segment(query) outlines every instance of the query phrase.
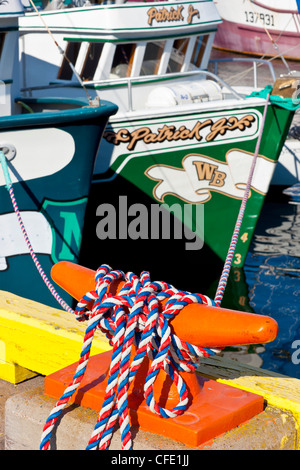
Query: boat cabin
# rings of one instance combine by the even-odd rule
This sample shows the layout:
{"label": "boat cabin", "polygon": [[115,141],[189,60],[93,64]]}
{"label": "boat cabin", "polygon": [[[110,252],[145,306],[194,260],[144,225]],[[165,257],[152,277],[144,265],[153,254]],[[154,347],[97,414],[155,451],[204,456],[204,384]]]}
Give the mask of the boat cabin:
{"label": "boat cabin", "polygon": [[[56,94],[56,88],[63,87],[66,96],[83,95],[82,86],[93,96],[97,94],[118,104],[119,114],[165,106],[170,107],[194,102],[219,100],[224,98],[223,94],[239,96],[224,86],[223,82],[207,71],[215,33],[221,20],[213,0],[188,2],[112,2],[108,4],[95,5],[91,4],[82,8],[63,8],[59,10],[51,10],[51,3],[40,12],[28,12],[20,21],[20,55],[22,87],[26,95],[44,93]],[[49,31],[59,46],[55,45],[49,36]],[[45,61],[45,49],[48,55]]]}
{"label": "boat cabin", "polygon": [[17,71],[18,63],[18,20],[20,16],[24,15],[24,9],[20,0],[8,0],[0,3],[0,116],[7,116],[13,114],[15,111],[14,100],[11,98],[16,94],[18,94],[20,85]]}

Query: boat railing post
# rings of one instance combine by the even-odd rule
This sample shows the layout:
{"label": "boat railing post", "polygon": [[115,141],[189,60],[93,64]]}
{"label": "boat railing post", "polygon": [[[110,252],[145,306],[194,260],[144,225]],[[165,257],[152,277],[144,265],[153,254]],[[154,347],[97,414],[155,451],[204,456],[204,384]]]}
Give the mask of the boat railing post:
{"label": "boat railing post", "polygon": [[218,73],[218,61],[216,61],[218,60],[214,61],[214,74],[217,75]]}
{"label": "boat railing post", "polygon": [[253,66],[254,82],[254,88],[257,89],[258,82],[257,81],[257,65],[256,61],[253,61]]}
{"label": "boat railing post", "polygon": [[131,79],[129,76],[127,80],[128,86],[128,110],[130,111],[134,110],[132,108],[132,86]]}

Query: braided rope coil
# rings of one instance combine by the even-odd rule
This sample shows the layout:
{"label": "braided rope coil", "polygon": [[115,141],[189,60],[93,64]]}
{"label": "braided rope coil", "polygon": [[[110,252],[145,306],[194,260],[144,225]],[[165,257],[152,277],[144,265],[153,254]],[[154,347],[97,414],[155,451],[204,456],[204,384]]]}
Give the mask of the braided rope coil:
{"label": "braided rope coil", "polygon": [[[96,329],[100,329],[107,337],[112,348],[112,356],[104,400],[93,432],[86,448],[88,450],[103,450],[109,447],[115,424],[119,422],[121,432],[122,450],[132,450],[132,445],[128,409],[128,388],[146,355],[152,361],[144,386],[144,396],[150,411],[164,418],[172,418],[183,414],[188,405],[188,393],[179,371],[190,372],[195,370],[199,358],[216,354],[220,350],[197,347],[179,339],[170,329],[169,321],[190,303],[201,303],[214,306],[215,302],[206,296],[179,291],[166,282],[151,282],[149,272],[143,271],[139,279],[133,272],[125,274],[121,271],[113,270],[107,265],[101,265],[95,276],[95,290],[88,293],[79,301],[74,313],[77,321],[88,321],[79,361],[73,378],[51,412],[45,424],[41,437],[40,450],[49,450],[52,431],[59,416],[79,386],[84,375],[89,359],[93,337]],[[153,393],[154,382],[161,368],[170,376],[177,388],[179,397],[179,403],[170,410],[162,407],[155,401]],[[117,280],[125,282],[118,295],[112,295],[109,291],[110,285]],[[130,361],[133,345],[137,348],[134,358]],[[165,304],[162,308],[160,302],[164,300]]]}

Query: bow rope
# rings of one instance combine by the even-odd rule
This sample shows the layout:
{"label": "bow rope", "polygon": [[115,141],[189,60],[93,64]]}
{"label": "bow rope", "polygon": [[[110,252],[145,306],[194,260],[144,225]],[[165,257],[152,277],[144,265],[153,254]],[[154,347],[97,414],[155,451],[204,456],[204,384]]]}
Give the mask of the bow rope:
{"label": "bow rope", "polygon": [[243,220],[250,191],[257,160],[261,141],[265,124],[266,116],[270,98],[270,93],[268,93],[264,107],[263,116],[258,138],[256,145],[255,150],[246,186],[240,207],[238,215],[233,233],[227,254],[221,275],[219,281],[216,292],[214,300],[217,306],[220,306],[227,284],[232,264],[232,260],[234,255],[239,236],[240,231]]}
{"label": "bow rope", "polygon": [[14,192],[13,187],[8,168],[6,157],[3,151],[4,150],[0,150],[0,164],[2,168],[4,176],[6,189],[7,189],[10,197],[15,214],[16,214],[19,225],[29,252],[37,270],[50,292],[63,309],[70,313],[73,312],[72,308],[66,303],[58,293],[50,281],[42,267],[37,257],[33,248],[22,218],[22,216],[17,203]]}
{"label": "bow rope", "polygon": [[[92,342],[96,329],[100,329],[107,337],[112,348],[112,356],[104,400],[93,432],[86,448],[88,450],[104,450],[109,448],[115,424],[119,422],[123,450],[131,450],[132,446],[128,409],[128,388],[146,355],[152,361],[144,386],[144,396],[150,411],[162,417],[167,418],[179,416],[185,411],[188,405],[188,390],[178,371],[191,372],[195,371],[199,358],[216,354],[220,350],[198,347],[181,340],[170,330],[169,321],[190,303],[198,303],[212,306],[216,305],[214,301],[203,295],[179,291],[166,282],[152,282],[147,271],[142,272],[140,278],[131,272],[125,274],[121,271],[112,269],[107,265],[101,265],[95,276],[95,290],[87,293],[78,303],[74,313],[78,321],[88,320],[79,361],[72,380],[50,413],[43,430],[41,438],[40,450],[49,450],[52,430],[59,416],[79,386],[84,375],[89,359]],[[179,403],[171,410],[161,407],[155,400],[153,394],[154,382],[161,368],[170,376],[177,388],[179,397]],[[113,295],[108,291],[113,281],[124,281],[124,285],[117,295]],[[136,345],[136,354],[130,364],[130,358],[133,345]],[[165,301],[164,307],[159,303]]]}

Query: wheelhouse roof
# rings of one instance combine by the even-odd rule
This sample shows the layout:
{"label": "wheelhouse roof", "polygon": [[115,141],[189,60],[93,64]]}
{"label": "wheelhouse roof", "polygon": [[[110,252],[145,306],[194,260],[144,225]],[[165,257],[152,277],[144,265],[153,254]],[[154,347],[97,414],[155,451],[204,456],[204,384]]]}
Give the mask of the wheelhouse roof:
{"label": "wheelhouse roof", "polygon": [[[215,5],[212,0],[200,0],[187,2],[170,1],[148,2],[131,1],[124,3],[115,3],[87,6],[83,8],[74,8],[58,10],[45,10],[40,12],[49,29],[54,33],[64,33],[70,38],[109,40],[140,40],[150,38],[161,38],[185,36],[192,34],[202,34],[208,32],[215,31],[221,20]],[[26,14],[19,21],[20,32],[37,31],[46,31],[44,25],[35,11]]]}

